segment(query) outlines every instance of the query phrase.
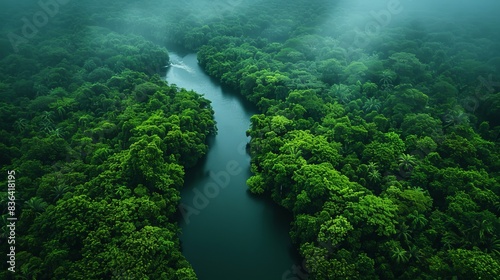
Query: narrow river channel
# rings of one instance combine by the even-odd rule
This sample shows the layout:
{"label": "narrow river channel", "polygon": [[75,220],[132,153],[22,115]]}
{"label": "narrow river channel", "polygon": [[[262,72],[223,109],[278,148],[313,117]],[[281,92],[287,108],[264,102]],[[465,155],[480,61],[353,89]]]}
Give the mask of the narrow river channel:
{"label": "narrow river channel", "polygon": [[181,202],[186,213],[179,219],[182,230],[181,240],[183,253],[192,265],[200,280],[281,280],[298,262],[296,253],[291,243],[289,234],[291,215],[268,200],[253,196],[247,190],[246,181],[250,175],[250,157],[245,151],[245,144],[249,141],[245,133],[249,126],[251,116],[257,112],[252,106],[235,93],[225,90],[215,81],[205,74],[198,64],[195,53],[183,54],[170,52],[170,58],[173,63],[168,69],[166,77],[167,82],[200,93],[212,102],[218,129],[217,135],[209,139],[209,150],[206,156],[196,167],[187,171],[184,189],[181,193]]}

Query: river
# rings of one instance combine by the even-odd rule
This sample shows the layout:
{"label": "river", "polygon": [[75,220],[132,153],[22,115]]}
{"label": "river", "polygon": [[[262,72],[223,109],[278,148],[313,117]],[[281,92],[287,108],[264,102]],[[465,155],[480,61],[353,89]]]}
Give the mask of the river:
{"label": "river", "polygon": [[170,52],[170,58],[173,63],[167,70],[166,80],[170,83],[189,90],[194,90],[212,101],[218,133],[209,139],[209,151],[199,164],[186,172],[185,186],[181,193],[182,215],[180,219],[182,251],[193,267],[200,280],[273,280],[290,279],[292,267],[298,263],[297,253],[291,243],[289,235],[291,215],[269,200],[251,195],[247,190],[246,181],[250,175],[250,158],[245,149],[245,144],[249,141],[245,133],[250,124],[250,117],[258,111],[239,95],[222,88],[218,82],[206,75],[197,63],[196,54],[190,53],[185,54]]}

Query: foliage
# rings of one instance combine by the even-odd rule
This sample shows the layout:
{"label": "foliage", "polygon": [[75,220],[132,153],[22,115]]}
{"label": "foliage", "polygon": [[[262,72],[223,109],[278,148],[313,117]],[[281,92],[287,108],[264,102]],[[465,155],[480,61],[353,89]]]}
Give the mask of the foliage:
{"label": "foliage", "polygon": [[[25,46],[22,52],[4,57],[2,63],[19,58],[36,60],[30,72],[19,69],[1,69],[0,76],[8,82],[18,79],[31,79],[36,85],[22,89],[34,92],[12,97],[7,106],[2,102],[2,114],[11,114],[13,121],[2,133],[2,154],[6,156],[2,170],[16,170],[18,186],[27,186],[17,193],[16,215],[20,215],[16,228],[17,277],[26,279],[197,279],[193,269],[180,252],[179,229],[175,222],[175,215],[184,178],[184,169],[193,166],[207,150],[206,137],[216,130],[210,102],[199,95],[166,83],[155,73],[149,72],[147,67],[169,63],[166,50],[138,36],[119,34],[103,27],[86,27],[70,33],[62,27],[56,26],[60,32],[56,35],[49,33]],[[66,50],[47,47],[62,41],[73,42]],[[9,272],[5,268],[0,277],[6,280]],[[2,242],[2,250],[7,248],[7,243]]]}
{"label": "foliage", "polygon": [[[425,22],[399,17],[397,26],[387,25],[363,47],[356,43],[360,32],[348,24],[353,18],[366,16],[355,9],[341,9],[336,1],[292,1],[276,0],[264,2],[239,1],[235,11],[207,11],[207,4],[193,5],[172,1],[155,1],[154,13],[131,1],[86,1],[90,10],[74,8],[74,16],[54,21],[54,29],[19,46],[19,53],[0,53],[1,127],[1,160],[22,175],[18,183],[26,187],[21,194],[20,249],[18,254],[21,277],[33,279],[197,279],[191,267],[181,255],[174,215],[186,167],[193,166],[206,150],[205,138],[215,130],[209,101],[195,94],[164,83],[156,74],[168,61],[168,52],[149,41],[174,43],[198,52],[198,61],[208,74],[239,93],[258,107],[261,113],[252,117],[249,131],[252,175],[247,182],[252,193],[268,196],[291,212],[294,218],[290,234],[305,261],[309,279],[498,279],[500,256],[499,120],[498,65],[498,35],[488,20],[449,25],[443,15],[427,14]],[[6,29],[17,26],[19,17],[4,17]],[[115,11],[124,6],[135,13],[125,16]],[[17,10],[9,6],[0,12],[4,14]],[[227,5],[216,0],[213,8]],[[24,3],[22,9],[35,9]]]}
{"label": "foliage", "polygon": [[[251,138],[252,172],[248,184],[252,192],[270,196],[279,204],[290,210],[295,217],[290,234],[300,250],[312,279],[435,279],[440,277],[477,278],[492,278],[498,258],[496,251],[499,232],[498,222],[492,218],[498,215],[498,163],[498,137],[483,139],[482,135],[491,135],[491,124],[497,125],[494,93],[486,95],[491,104],[481,106],[492,110],[481,112],[462,105],[460,98],[478,99],[467,87],[478,87],[471,77],[479,75],[479,63],[472,63],[473,67],[459,69],[450,61],[469,55],[486,64],[489,57],[463,53],[460,46],[477,39],[444,33],[435,34],[418,31],[418,27],[410,23],[396,28],[387,27],[368,50],[348,48],[349,32],[341,28],[322,30],[319,36],[311,34],[305,27],[319,28],[309,22],[324,21],[320,10],[335,10],[337,20],[344,13],[325,1],[318,1],[318,10],[313,13],[284,8],[279,8],[281,21],[293,17],[309,21],[288,28],[295,31],[284,36],[278,21],[264,33],[275,35],[251,34],[236,36],[219,29],[223,36],[212,34],[212,39],[202,43],[198,55],[200,63],[208,73],[236,90],[260,108],[262,114],[252,117],[248,134]],[[474,262],[457,261],[463,247],[477,255],[486,271],[481,276]],[[264,14],[250,9],[244,14],[252,15],[257,25],[261,16],[273,14],[274,0]],[[474,130],[485,119],[490,124],[482,123],[480,133]],[[488,42],[499,42],[491,33]],[[436,28],[432,19],[426,26]],[[209,25],[211,30],[218,29],[218,24]],[[338,24],[332,19],[332,27]]]}

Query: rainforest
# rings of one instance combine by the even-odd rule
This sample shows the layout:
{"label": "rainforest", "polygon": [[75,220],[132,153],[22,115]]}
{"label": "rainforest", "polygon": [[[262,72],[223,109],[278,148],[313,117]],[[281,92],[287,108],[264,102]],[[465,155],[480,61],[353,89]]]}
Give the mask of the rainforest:
{"label": "rainforest", "polygon": [[150,0],[140,1],[124,0],[21,0],[0,2],[0,231],[1,279],[118,279],[218,280],[441,279],[500,279],[500,5],[499,1],[401,0]]}

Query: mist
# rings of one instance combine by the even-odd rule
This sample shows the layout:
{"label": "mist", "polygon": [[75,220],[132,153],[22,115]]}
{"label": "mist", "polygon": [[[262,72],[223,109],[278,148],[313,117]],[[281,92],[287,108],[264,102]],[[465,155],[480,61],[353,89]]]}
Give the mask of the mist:
{"label": "mist", "polygon": [[5,204],[0,221],[0,251],[10,259],[1,265],[0,279],[170,279],[174,280],[267,279],[498,279],[500,264],[500,38],[500,0],[114,0],[22,0],[0,2],[0,161],[2,169],[0,199]]}

